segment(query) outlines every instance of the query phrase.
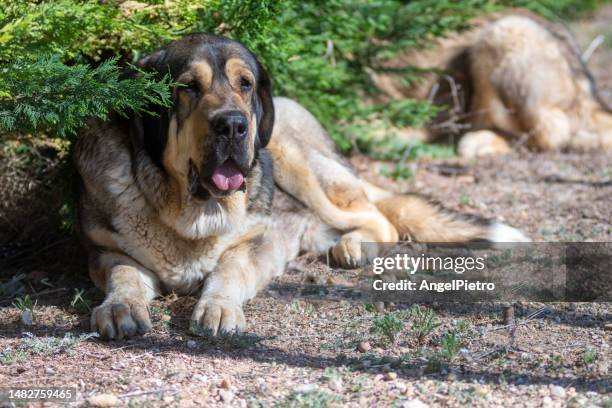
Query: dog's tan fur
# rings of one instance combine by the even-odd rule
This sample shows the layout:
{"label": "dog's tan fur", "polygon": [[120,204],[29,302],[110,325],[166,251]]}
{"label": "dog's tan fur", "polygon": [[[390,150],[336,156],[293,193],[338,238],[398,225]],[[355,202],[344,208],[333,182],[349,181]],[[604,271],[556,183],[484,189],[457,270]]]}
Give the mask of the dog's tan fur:
{"label": "dog's tan fur", "polygon": [[[452,107],[463,123],[471,128],[459,142],[458,150],[463,156],[472,157],[485,154],[497,154],[509,152],[509,143],[525,139],[529,147],[543,151],[572,150],[577,151],[612,150],[612,115],[609,108],[599,99],[594,81],[581,57],[580,50],[569,31],[560,24],[550,22],[523,10],[514,10],[478,18],[473,21],[472,28],[437,41],[429,48],[422,51],[411,51],[387,63],[390,67],[397,68],[411,65],[424,69],[431,68],[444,69],[448,75],[430,74],[423,80],[409,87],[401,81],[401,76],[388,74],[373,74],[372,79],[389,98],[396,99],[409,97],[427,99]],[[425,140],[434,140],[441,136],[462,131],[463,127],[450,128],[439,125],[449,119],[449,112],[444,112],[433,124],[424,136]]]}
{"label": "dog's tan fur", "polygon": [[[145,332],[151,327],[147,304],[157,295],[170,291],[183,294],[201,293],[192,316],[193,324],[210,330],[213,334],[244,329],[246,323],[241,305],[286,268],[286,263],[303,251],[332,252],[333,257],[341,266],[354,267],[377,254],[377,248],[369,246],[371,253],[361,254],[361,241],[392,242],[402,238],[424,241],[519,240],[526,238],[512,228],[451,213],[417,195],[397,195],[363,181],[340,155],[315,118],[301,106],[285,97],[272,100],[267,74],[250,53],[234,42],[203,34],[191,35],[140,61],[141,68],[165,72],[171,66],[178,81],[192,86],[175,90],[173,108],[157,117],[131,116],[127,121],[115,116],[107,121],[91,120],[77,142],[75,158],[82,182],[79,216],[83,242],[88,251],[90,276],[107,294],[105,301],[92,312],[91,326],[107,338],[122,338]],[[248,120],[248,133],[241,151],[232,151],[232,160],[248,159],[244,188],[230,192],[216,191],[206,177],[212,153],[231,141],[217,138],[210,117],[224,107],[242,112]],[[164,129],[163,143],[154,144],[159,129]],[[272,113],[277,117],[272,130]],[[162,126],[167,116],[167,130]],[[245,87],[244,80],[254,85]]]}

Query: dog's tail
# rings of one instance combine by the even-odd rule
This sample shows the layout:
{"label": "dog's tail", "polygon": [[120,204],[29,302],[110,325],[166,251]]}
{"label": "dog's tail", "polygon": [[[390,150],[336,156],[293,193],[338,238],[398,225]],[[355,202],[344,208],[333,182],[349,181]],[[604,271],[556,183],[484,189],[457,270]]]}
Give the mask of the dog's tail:
{"label": "dog's tail", "polygon": [[428,243],[462,243],[478,241],[493,242],[530,242],[529,238],[517,229],[497,222],[474,216],[450,211],[437,202],[415,194],[407,194],[397,195],[389,192],[367,183],[366,190],[368,196],[396,229],[401,239]]}

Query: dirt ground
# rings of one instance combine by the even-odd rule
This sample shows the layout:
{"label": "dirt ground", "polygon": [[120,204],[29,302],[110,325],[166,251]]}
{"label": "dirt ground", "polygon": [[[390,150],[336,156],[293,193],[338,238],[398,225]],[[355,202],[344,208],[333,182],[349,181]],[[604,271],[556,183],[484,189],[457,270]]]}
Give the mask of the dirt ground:
{"label": "dirt ground", "polygon": [[[502,317],[503,304],[429,304],[440,324],[421,341],[417,341],[410,305],[388,305],[384,312],[376,305],[365,305],[342,292],[341,286],[355,277],[356,272],[330,268],[322,261],[304,254],[291,268],[245,307],[249,331],[244,335],[214,340],[190,335],[189,318],[196,299],[169,297],[155,301],[152,308],[153,331],[142,338],[107,343],[87,336],[89,307],[95,306],[103,296],[84,281],[72,282],[86,289],[74,302],[74,288],[54,281],[45,287],[34,309],[33,326],[22,324],[19,310],[3,302],[0,311],[0,387],[33,386],[72,386],[78,388],[78,398],[70,406],[235,406],[322,407],[327,406],[398,407],[455,406],[507,407],[512,406],[581,407],[612,407],[612,388],[610,366],[612,359],[612,305],[608,303],[591,304],[563,303],[552,304],[522,303],[515,305],[515,324],[508,326]],[[467,162],[460,160],[423,160],[413,163],[414,178],[400,183],[378,175],[381,164],[356,155],[351,161],[372,181],[399,190],[426,193],[453,209],[494,218],[522,229],[536,241],[612,241],[612,159],[611,155],[537,154],[519,151],[508,157]],[[599,34],[606,35],[606,42],[597,49],[589,62],[601,84],[602,96],[612,103],[612,7],[606,7],[594,18],[572,24],[584,48]],[[371,331],[375,322],[387,313],[406,323],[394,344]],[[457,331],[461,344],[455,355],[443,357],[444,331]],[[27,284],[38,292],[44,272],[22,268],[26,278],[17,284]]]}

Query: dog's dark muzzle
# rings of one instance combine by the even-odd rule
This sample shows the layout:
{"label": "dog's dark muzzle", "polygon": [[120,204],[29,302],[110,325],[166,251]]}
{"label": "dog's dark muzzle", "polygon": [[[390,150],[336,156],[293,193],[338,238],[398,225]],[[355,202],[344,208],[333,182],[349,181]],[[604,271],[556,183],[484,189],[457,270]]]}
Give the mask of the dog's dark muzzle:
{"label": "dog's dark muzzle", "polygon": [[235,110],[231,110],[218,113],[210,120],[211,137],[211,141],[213,145],[214,155],[212,162],[215,164],[215,168],[222,165],[230,158],[237,168],[245,175],[250,170],[250,143],[248,122],[245,116],[242,112]]}

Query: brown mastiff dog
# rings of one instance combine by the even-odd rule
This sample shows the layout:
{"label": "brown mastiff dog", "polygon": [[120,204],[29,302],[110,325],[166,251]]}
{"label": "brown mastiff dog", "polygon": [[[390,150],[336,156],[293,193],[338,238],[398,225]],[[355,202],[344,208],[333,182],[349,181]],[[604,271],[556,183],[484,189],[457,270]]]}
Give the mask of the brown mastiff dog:
{"label": "brown mastiff dog", "polygon": [[193,323],[215,334],[245,329],[242,303],[251,298],[274,277],[282,274],[287,263],[302,251],[331,252],[338,265],[354,268],[376,253],[361,253],[361,241],[392,242],[401,238],[422,241],[518,241],[526,239],[519,231],[501,224],[452,213],[418,195],[397,195],[364,182],[335,150],[334,145],[311,114],[295,102],[284,98],[273,99],[270,77],[252,53],[236,41],[206,34],[191,34],[142,59],[138,64],[142,70],[169,73],[180,85],[173,90],[173,106],[169,109],[151,107],[155,114],[115,116],[106,121],[92,120],[81,134],[76,147],[76,162],[82,183],[79,214],[82,239],[88,251],[89,271],[94,283],[106,292],[106,300],[91,313],[92,329],[111,339],[127,337],[150,330],[149,302],[160,293],[171,291],[181,294],[202,293],[192,315]]}

